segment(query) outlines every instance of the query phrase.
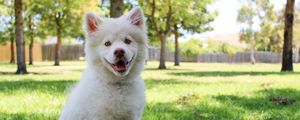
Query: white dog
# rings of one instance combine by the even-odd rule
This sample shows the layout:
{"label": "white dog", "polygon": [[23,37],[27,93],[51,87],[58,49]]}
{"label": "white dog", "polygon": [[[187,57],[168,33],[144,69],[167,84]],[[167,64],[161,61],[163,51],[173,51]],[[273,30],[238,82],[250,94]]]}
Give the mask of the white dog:
{"label": "white dog", "polygon": [[145,102],[144,86],[144,82],[139,75],[144,68],[145,61],[147,54],[147,40],[145,23],[145,19],[142,10],[138,7],[130,11],[128,15],[124,15],[116,19],[108,18],[101,18],[92,13],[87,13],[85,16],[84,30],[87,39],[85,48],[87,63],[87,67],[80,82],[75,87],[70,95],[67,103],[60,116],[60,120],[141,120]]}

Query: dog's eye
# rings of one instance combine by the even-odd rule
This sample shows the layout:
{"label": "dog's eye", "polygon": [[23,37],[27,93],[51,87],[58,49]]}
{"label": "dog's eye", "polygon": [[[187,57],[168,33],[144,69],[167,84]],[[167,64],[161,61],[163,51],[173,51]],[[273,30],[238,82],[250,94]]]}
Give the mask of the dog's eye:
{"label": "dog's eye", "polygon": [[126,44],[130,44],[132,41],[127,38],[125,38],[124,43]]}
{"label": "dog's eye", "polygon": [[109,41],[105,42],[104,45],[108,47],[109,46],[111,46],[111,42]]}

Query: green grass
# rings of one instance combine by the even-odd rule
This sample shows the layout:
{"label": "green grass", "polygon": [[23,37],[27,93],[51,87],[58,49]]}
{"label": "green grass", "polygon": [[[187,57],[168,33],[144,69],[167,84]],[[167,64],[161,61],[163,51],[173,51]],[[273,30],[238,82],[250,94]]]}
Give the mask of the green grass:
{"label": "green grass", "polygon": [[[149,62],[142,76],[145,80],[146,84],[147,106],[146,104],[143,120],[200,120],[198,119],[217,120],[227,119],[234,120],[238,119],[249,120],[280,120],[284,119],[291,120],[300,120],[300,65],[294,65],[295,73],[280,73],[280,64],[259,64],[255,65],[245,64],[213,64],[191,63],[182,63],[180,67],[174,67],[172,62],[167,64],[169,70],[157,70],[158,62]],[[34,66],[28,66],[30,74],[26,75],[12,75],[16,69],[15,65],[0,63],[0,120],[44,120],[57,119],[65,101],[69,89],[76,81],[80,79],[81,73],[85,66],[85,62],[62,62],[62,66],[58,67],[52,66],[53,62],[36,62]],[[270,99],[274,97],[282,97],[295,100],[294,103],[287,105],[273,103]]]}

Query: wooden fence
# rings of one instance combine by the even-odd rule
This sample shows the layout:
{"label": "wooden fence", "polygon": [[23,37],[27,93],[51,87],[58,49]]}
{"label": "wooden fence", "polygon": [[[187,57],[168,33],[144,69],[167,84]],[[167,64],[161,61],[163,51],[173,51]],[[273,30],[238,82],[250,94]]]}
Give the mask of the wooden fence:
{"label": "wooden fence", "polygon": [[[198,62],[213,63],[247,63],[251,62],[250,54],[252,54],[249,52],[239,52],[233,55],[230,55],[222,53],[210,53],[200,54],[198,57]],[[255,52],[254,54],[256,62],[261,63],[280,63],[282,58],[280,53],[264,52]]]}
{"label": "wooden fence", "polygon": [[[83,46],[81,45],[67,45],[69,46],[64,45],[61,49],[61,60],[78,60],[83,57],[84,57],[84,53]],[[46,60],[51,61],[49,60],[54,60],[55,50],[55,45],[43,45],[42,48],[42,60]],[[148,60],[151,61],[155,61],[159,60],[160,51],[156,48],[149,48]],[[181,57],[181,61],[188,62],[199,62],[197,56],[193,57]],[[166,58],[167,61],[173,61],[174,59],[174,52],[171,52],[167,51]]]}
{"label": "wooden fence", "polygon": [[[239,52],[233,55],[230,55],[222,53],[205,53],[201,54],[191,57],[185,57],[181,56],[180,59],[180,61],[189,62],[194,62],[213,63],[250,63],[251,61],[250,56],[250,52]],[[254,55],[257,63],[280,63],[282,58],[282,54],[281,53],[263,52],[255,52]],[[159,49],[154,48],[150,48],[149,51],[149,60],[159,60],[159,53],[160,53]],[[174,52],[168,52],[167,50],[166,55],[166,60],[169,61],[174,61]]]}
{"label": "wooden fence", "polygon": [[[0,61],[10,61],[10,55],[11,57],[10,48],[10,43],[7,43],[3,45],[0,45]],[[36,61],[41,61],[42,59],[42,52],[41,48],[42,48],[40,44],[36,43],[33,46],[33,52],[34,52],[33,56],[33,60]],[[25,54],[26,60],[29,60],[29,47],[27,44],[25,47]],[[15,53],[15,61],[16,59],[16,47],[14,43]]]}
{"label": "wooden fence", "polygon": [[[250,63],[251,61],[250,56],[250,52],[239,52],[233,55],[230,55],[222,53],[206,53],[197,55],[193,57],[185,57],[181,56],[179,61],[186,62],[193,62],[214,63]],[[61,51],[61,60],[79,60],[79,59],[84,57],[84,53],[83,46],[81,45],[67,45],[69,46],[63,45]],[[38,44],[34,46],[34,60],[38,61],[41,60],[46,60],[50,61],[54,59],[55,51],[55,45],[44,45],[42,46]],[[261,63],[280,63],[282,58],[282,54],[280,53],[264,52],[255,52],[255,56],[256,62]],[[153,48],[149,48],[149,53],[148,60],[151,61],[158,61],[160,56],[160,52],[159,49],[155,48],[151,47]],[[4,61],[2,60],[8,61],[9,59],[9,45],[5,45],[7,46],[0,46],[0,61]],[[171,52],[167,51],[166,54],[166,61],[174,61],[174,52]],[[28,48],[26,48],[26,51],[28,51]],[[26,57],[28,56],[27,54]]]}
{"label": "wooden fence", "polygon": [[[84,52],[83,47],[82,45],[63,45],[61,49],[61,60],[78,60],[82,57],[84,56]],[[55,45],[43,45],[42,48],[42,60],[46,60],[51,61],[49,60],[54,60],[55,52]]]}

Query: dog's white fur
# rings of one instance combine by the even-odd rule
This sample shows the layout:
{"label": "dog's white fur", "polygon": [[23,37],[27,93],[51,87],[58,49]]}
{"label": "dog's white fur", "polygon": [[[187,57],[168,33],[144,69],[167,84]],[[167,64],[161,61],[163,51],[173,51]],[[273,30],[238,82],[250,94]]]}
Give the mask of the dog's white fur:
{"label": "dog's white fur", "polygon": [[[145,19],[142,10],[138,7],[136,7],[127,14],[115,19],[109,18],[101,18],[92,13],[86,13],[85,18],[84,26],[86,39],[85,50],[87,62],[87,67],[83,74],[82,78],[70,94],[66,105],[63,110],[59,119],[62,120],[140,120],[142,116],[145,101],[144,88],[144,82],[139,75],[144,68],[144,65],[147,54],[147,40],[145,23]],[[111,68],[111,63],[115,63],[117,58],[114,55],[113,51],[118,48],[122,48],[125,52],[125,57],[127,60],[131,60],[129,67],[125,72],[118,72]],[[131,44],[125,44],[124,41],[125,38],[132,40]],[[111,46],[106,46],[104,45],[106,41],[111,41]],[[95,29],[90,25],[95,25],[97,29]]]}

